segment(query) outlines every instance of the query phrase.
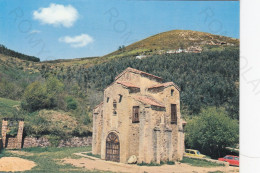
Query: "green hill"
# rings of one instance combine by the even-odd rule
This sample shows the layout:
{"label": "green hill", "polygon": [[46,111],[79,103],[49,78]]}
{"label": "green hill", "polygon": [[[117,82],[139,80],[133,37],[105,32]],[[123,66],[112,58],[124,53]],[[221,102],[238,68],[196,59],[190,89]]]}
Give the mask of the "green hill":
{"label": "green hill", "polygon": [[239,46],[239,40],[233,38],[201,32],[196,31],[184,30],[171,30],[171,31],[160,33],[142,40],[120,49],[105,56],[105,57],[114,56],[137,55],[143,54],[148,55],[161,54],[171,50],[185,49],[188,50],[192,48],[202,49],[202,51],[207,51],[215,48],[222,49],[226,47],[233,46]]}
{"label": "green hill", "polygon": [[214,35],[209,33],[195,31],[185,30],[172,30],[166,32],[160,33],[137,42],[127,46],[120,45],[120,49],[113,52],[104,56],[98,57],[79,58],[75,59],[63,60],[62,59],[44,62],[49,65],[66,66],[83,65],[86,67],[90,67],[102,63],[111,61],[112,59],[132,56],[143,55],[154,55],[165,54],[169,51],[174,51],[180,49],[190,52],[197,50],[202,51],[200,52],[219,50],[223,50],[227,48],[238,48],[239,44],[239,39],[232,38],[218,35]]}
{"label": "green hill", "polygon": [[[48,123],[55,127],[55,122],[49,122],[47,116],[63,116],[77,124],[81,128],[72,129],[62,132],[62,125],[57,131],[63,135],[84,135],[91,132],[91,128],[92,108],[102,100],[104,88],[113,82],[115,76],[128,67],[135,68],[161,77],[166,81],[174,81],[181,89],[181,111],[183,116],[187,117],[191,117],[196,115],[204,108],[213,106],[218,107],[223,107],[228,113],[231,118],[238,119],[239,105],[239,40],[222,36],[219,36],[201,32],[174,30],[175,31],[164,32],[140,41],[107,55],[102,57],[98,57],[68,60],[59,60],[44,62],[38,62],[28,61],[0,54],[0,98],[0,107],[2,116],[20,116],[24,117],[27,123],[26,127],[29,134],[40,135],[47,134],[52,135],[51,129],[39,129],[34,125],[39,123],[39,127],[44,127],[44,123]],[[25,109],[22,106],[25,100],[25,95],[30,96],[29,88],[31,89],[36,86],[42,90],[32,97],[40,96],[45,99],[44,105],[39,110],[32,112]],[[202,48],[201,53],[166,53],[166,51],[178,49],[187,49],[192,46],[198,46]],[[59,84],[61,92],[57,96],[47,86],[55,86]],[[142,54],[149,55],[149,58],[137,59],[136,56]],[[37,129],[37,134],[32,132]],[[39,81],[38,85],[34,84]]]}

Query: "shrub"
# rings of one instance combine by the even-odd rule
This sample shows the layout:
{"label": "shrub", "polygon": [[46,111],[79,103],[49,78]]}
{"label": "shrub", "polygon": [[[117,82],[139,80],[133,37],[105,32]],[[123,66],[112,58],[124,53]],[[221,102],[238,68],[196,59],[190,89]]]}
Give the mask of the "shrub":
{"label": "shrub", "polygon": [[226,112],[221,108],[206,108],[197,116],[188,121],[186,128],[186,143],[188,147],[200,150],[201,152],[211,156],[214,158],[220,157],[222,155],[221,153],[225,147],[231,146],[238,143],[239,137],[239,128],[238,121],[233,119],[229,118]]}
{"label": "shrub", "polygon": [[70,110],[76,110],[77,108],[77,103],[75,99],[72,97],[70,96],[66,98],[67,109]]}
{"label": "shrub", "polygon": [[42,83],[38,82],[33,82],[35,83],[30,84],[26,89],[24,93],[21,105],[23,109],[33,112],[34,111],[48,107],[49,107],[49,101],[47,97],[47,93],[46,88]]}
{"label": "shrub", "polygon": [[58,102],[58,97],[63,89],[64,85],[56,78],[52,76],[49,76],[45,83],[35,82],[29,85],[25,90],[22,100],[22,108],[31,112],[42,109],[47,108],[47,109],[56,107]]}

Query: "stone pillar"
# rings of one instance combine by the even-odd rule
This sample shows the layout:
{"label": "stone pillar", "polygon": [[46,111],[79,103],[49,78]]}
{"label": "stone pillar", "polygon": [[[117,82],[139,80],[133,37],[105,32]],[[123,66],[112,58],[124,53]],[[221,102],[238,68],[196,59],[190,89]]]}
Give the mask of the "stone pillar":
{"label": "stone pillar", "polygon": [[140,114],[139,121],[139,148],[138,163],[142,163],[144,160],[144,149],[143,151],[144,144],[143,140],[145,136],[144,133],[144,128],[145,118],[144,120],[145,114],[145,108],[142,112],[144,113]]}
{"label": "stone pillar", "polygon": [[96,139],[97,134],[97,130],[96,123],[97,119],[96,121],[97,117],[97,116],[94,112],[93,114],[93,126],[92,141],[92,154],[97,154],[97,151],[96,147],[97,143],[97,137]]}
{"label": "stone pillar", "polygon": [[6,140],[7,129],[8,121],[4,119],[3,118],[2,125],[2,138],[3,148],[7,147],[6,146],[6,144],[7,138]]}
{"label": "stone pillar", "polygon": [[153,111],[152,111],[150,106],[145,106],[142,117],[140,120],[140,129],[139,136],[140,134],[139,145],[139,153],[140,161],[138,159],[138,162],[141,162],[150,163],[154,161],[154,156],[153,137],[153,129],[151,124],[152,118],[153,114],[152,116]]}
{"label": "stone pillar", "polygon": [[172,139],[172,131],[173,130],[170,129],[166,130],[166,132],[168,137],[166,138],[168,138],[167,142],[168,152],[168,159],[169,161],[173,161],[172,154],[173,150]]}
{"label": "stone pillar", "polygon": [[156,154],[156,163],[159,164],[160,164],[160,151],[161,153],[160,147],[161,149],[160,144],[160,129],[159,128],[155,128],[154,131],[155,131],[156,139],[156,146],[155,150]]}
{"label": "stone pillar", "polygon": [[17,149],[21,149],[22,145],[23,132],[24,126],[24,121],[19,121],[19,124],[17,136],[17,142],[16,147]]}
{"label": "stone pillar", "polygon": [[[166,150],[166,144],[164,143],[165,141],[165,127],[164,118],[161,118],[161,122],[159,127],[160,129],[160,139],[159,137],[160,143],[160,147],[159,145],[160,149],[160,161],[165,161],[165,155],[167,151],[166,152],[167,148]],[[164,117],[163,115],[162,117]]]}

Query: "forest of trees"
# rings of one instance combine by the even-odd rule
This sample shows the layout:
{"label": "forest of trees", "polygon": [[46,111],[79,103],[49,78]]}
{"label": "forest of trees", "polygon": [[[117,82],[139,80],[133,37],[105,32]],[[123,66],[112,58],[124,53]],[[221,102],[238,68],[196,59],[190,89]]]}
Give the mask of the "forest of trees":
{"label": "forest of trees", "polygon": [[34,56],[31,56],[20,53],[12,50],[5,47],[4,45],[0,44],[0,53],[7,56],[18,58],[24,60],[36,62],[39,62],[40,60],[40,59]]}
{"label": "forest of trees", "polygon": [[[68,66],[62,64],[50,63],[18,62],[11,58],[7,61],[0,61],[0,97],[8,98],[21,101],[22,110],[24,115],[28,114],[32,115],[36,112],[42,109],[48,109],[61,110],[67,112],[76,119],[83,123],[81,127],[89,128],[91,124],[91,110],[102,100],[104,88],[111,84],[116,76],[128,67],[132,67],[163,78],[165,82],[172,81],[178,85],[181,89],[181,114],[191,123],[187,130],[193,128],[198,121],[194,117],[199,117],[206,123],[211,115],[214,119],[220,112],[223,119],[234,122],[232,133],[234,137],[238,132],[239,112],[239,49],[233,48],[222,51],[213,51],[203,52],[199,54],[190,53],[155,55],[140,60],[133,57],[126,57],[116,58],[105,63],[95,65],[87,68],[83,65],[79,64]],[[33,129],[37,127],[45,127],[45,125],[39,126],[31,124],[45,122],[35,115],[31,117],[28,129]],[[190,137],[187,144],[188,147],[197,146],[196,140],[199,136],[193,136],[192,130],[187,131],[187,137]],[[86,130],[74,129],[69,134],[80,135],[86,134]],[[40,129],[37,135],[52,133],[52,130]],[[229,145],[237,143],[238,137],[236,136],[232,141],[225,144]],[[216,153],[206,150],[202,147],[202,151],[216,156]],[[209,117],[203,114],[201,110],[209,110]],[[219,145],[222,145],[223,141],[218,139]],[[35,130],[27,130],[32,134]],[[33,71],[24,70],[28,67]],[[212,111],[211,107],[216,108]],[[222,120],[217,119],[219,123]],[[204,141],[206,145],[208,141]]]}
{"label": "forest of trees", "polygon": [[[191,115],[198,114],[203,107],[208,106],[224,107],[231,118],[238,119],[239,109],[239,49],[222,51],[206,52],[199,54],[186,53],[180,54],[173,54],[157,55],[141,60],[134,57],[126,57],[115,59],[105,63],[86,68],[82,65],[70,66],[52,66],[45,64],[36,67],[41,73],[30,73],[19,70],[20,66],[11,68],[5,65],[1,66],[0,73],[1,78],[0,83],[0,97],[5,97],[17,100],[21,100],[24,90],[28,85],[36,80],[42,81],[50,75],[56,76],[64,85],[64,90],[70,95],[81,98],[91,98],[98,93],[102,93],[103,89],[114,81],[114,77],[120,73],[128,67],[135,68],[161,77],[166,81],[174,81],[181,89],[181,104],[183,114]],[[100,96],[92,103],[91,108],[100,101],[101,97]],[[14,61],[9,63],[16,63]]]}
{"label": "forest of trees", "polygon": [[157,55],[144,59],[139,60],[134,57],[125,57],[88,68],[81,66],[69,67],[60,71],[59,67],[55,70],[44,67],[43,74],[51,72],[66,83],[68,83],[67,88],[73,84],[76,85],[85,93],[89,89],[97,91],[102,91],[103,89],[114,81],[114,77],[120,73],[128,67],[135,68],[161,77],[166,81],[174,81],[181,89],[181,98],[182,112],[188,115],[198,114],[203,107],[208,106],[224,107],[229,114],[230,117],[234,119],[239,119],[239,50],[228,50],[224,51],[205,52],[200,54],[185,53],[183,54],[173,54]]}

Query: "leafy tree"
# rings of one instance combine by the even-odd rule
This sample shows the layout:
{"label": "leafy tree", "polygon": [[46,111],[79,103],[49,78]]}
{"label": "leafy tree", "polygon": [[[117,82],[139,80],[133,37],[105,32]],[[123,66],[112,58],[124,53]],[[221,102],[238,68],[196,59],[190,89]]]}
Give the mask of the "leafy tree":
{"label": "leafy tree", "polygon": [[239,142],[239,125],[237,120],[233,120],[227,116],[226,111],[222,108],[209,107],[211,108],[204,109],[199,115],[194,117],[190,120],[188,122],[185,128],[186,134],[186,147],[197,149],[206,154],[211,156],[215,158],[221,156],[221,154],[225,149],[225,147],[232,146]]}
{"label": "leafy tree", "polygon": [[56,107],[58,104],[60,97],[59,97],[62,91],[64,86],[62,82],[60,82],[57,78],[53,76],[49,76],[45,83],[35,82],[29,85],[25,90],[22,101],[22,106],[24,109],[32,112],[38,110],[42,109],[47,108],[47,109]]}
{"label": "leafy tree", "polygon": [[64,84],[55,77],[51,75],[47,78],[45,86],[46,84],[47,97],[49,101],[50,105],[49,106],[50,108],[55,107],[56,107],[59,101],[59,99],[62,97],[59,97],[63,90],[64,86]]}
{"label": "leafy tree", "polygon": [[24,109],[29,111],[32,112],[41,109],[49,107],[49,101],[47,95],[46,86],[41,83],[37,81],[38,82],[34,82],[27,87],[24,93],[21,105]]}

